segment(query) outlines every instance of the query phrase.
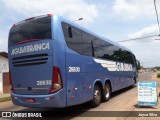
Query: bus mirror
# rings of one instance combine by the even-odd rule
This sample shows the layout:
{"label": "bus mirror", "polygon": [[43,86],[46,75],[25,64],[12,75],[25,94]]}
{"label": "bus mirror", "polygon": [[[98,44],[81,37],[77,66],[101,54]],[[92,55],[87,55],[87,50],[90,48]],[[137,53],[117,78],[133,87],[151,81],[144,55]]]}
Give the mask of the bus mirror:
{"label": "bus mirror", "polygon": [[68,34],[71,39],[72,37],[72,28],[70,27],[68,27]]}

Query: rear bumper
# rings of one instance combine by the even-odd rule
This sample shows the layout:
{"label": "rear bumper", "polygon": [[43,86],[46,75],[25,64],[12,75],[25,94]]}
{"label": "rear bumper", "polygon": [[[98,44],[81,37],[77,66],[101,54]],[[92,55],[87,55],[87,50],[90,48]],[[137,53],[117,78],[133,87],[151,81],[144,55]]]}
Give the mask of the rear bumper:
{"label": "rear bumper", "polygon": [[[13,93],[11,93],[12,100],[13,104],[26,107],[50,107],[59,108],[66,107],[66,93],[64,89],[61,90],[55,93],[46,95],[21,95]],[[35,100],[35,102],[34,103],[26,102],[27,97],[28,98],[34,98]]]}

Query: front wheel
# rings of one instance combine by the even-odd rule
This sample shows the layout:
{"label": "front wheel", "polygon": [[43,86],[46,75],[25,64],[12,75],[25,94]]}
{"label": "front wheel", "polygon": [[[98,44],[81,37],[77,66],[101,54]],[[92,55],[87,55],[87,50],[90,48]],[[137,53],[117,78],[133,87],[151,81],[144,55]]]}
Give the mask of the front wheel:
{"label": "front wheel", "polygon": [[111,94],[111,88],[109,84],[107,83],[106,82],[105,87],[103,91],[103,99],[102,97],[103,102],[109,101]]}
{"label": "front wheel", "polygon": [[133,83],[134,81],[133,87],[137,87],[136,86],[137,81],[135,77],[133,80]]}
{"label": "front wheel", "polygon": [[94,92],[93,99],[91,101],[91,105],[92,107],[96,107],[100,105],[101,101],[101,90],[99,86],[97,85],[95,85],[94,88]]}

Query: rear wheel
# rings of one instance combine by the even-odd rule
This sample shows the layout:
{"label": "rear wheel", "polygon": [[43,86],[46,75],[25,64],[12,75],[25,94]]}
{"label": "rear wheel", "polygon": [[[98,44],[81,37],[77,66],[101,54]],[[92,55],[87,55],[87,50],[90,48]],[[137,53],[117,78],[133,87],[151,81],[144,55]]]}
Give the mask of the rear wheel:
{"label": "rear wheel", "polygon": [[91,102],[91,106],[94,107],[96,107],[100,105],[101,101],[101,90],[99,86],[97,85],[95,85],[94,88],[94,93],[93,98]]}
{"label": "rear wheel", "polygon": [[104,102],[109,101],[111,94],[111,88],[109,84],[107,83],[106,82],[105,87],[103,91],[102,101]]}

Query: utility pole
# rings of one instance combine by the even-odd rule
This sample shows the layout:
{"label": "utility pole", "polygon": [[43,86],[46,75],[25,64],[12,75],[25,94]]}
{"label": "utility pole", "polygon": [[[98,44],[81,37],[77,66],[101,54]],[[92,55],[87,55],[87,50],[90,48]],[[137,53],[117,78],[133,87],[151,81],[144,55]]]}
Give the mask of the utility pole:
{"label": "utility pole", "polygon": [[[159,31],[159,38],[160,36],[160,28],[158,15],[156,5],[156,0],[154,0],[154,5],[156,13],[157,22]],[[156,40],[160,40],[160,39],[154,39]]]}

